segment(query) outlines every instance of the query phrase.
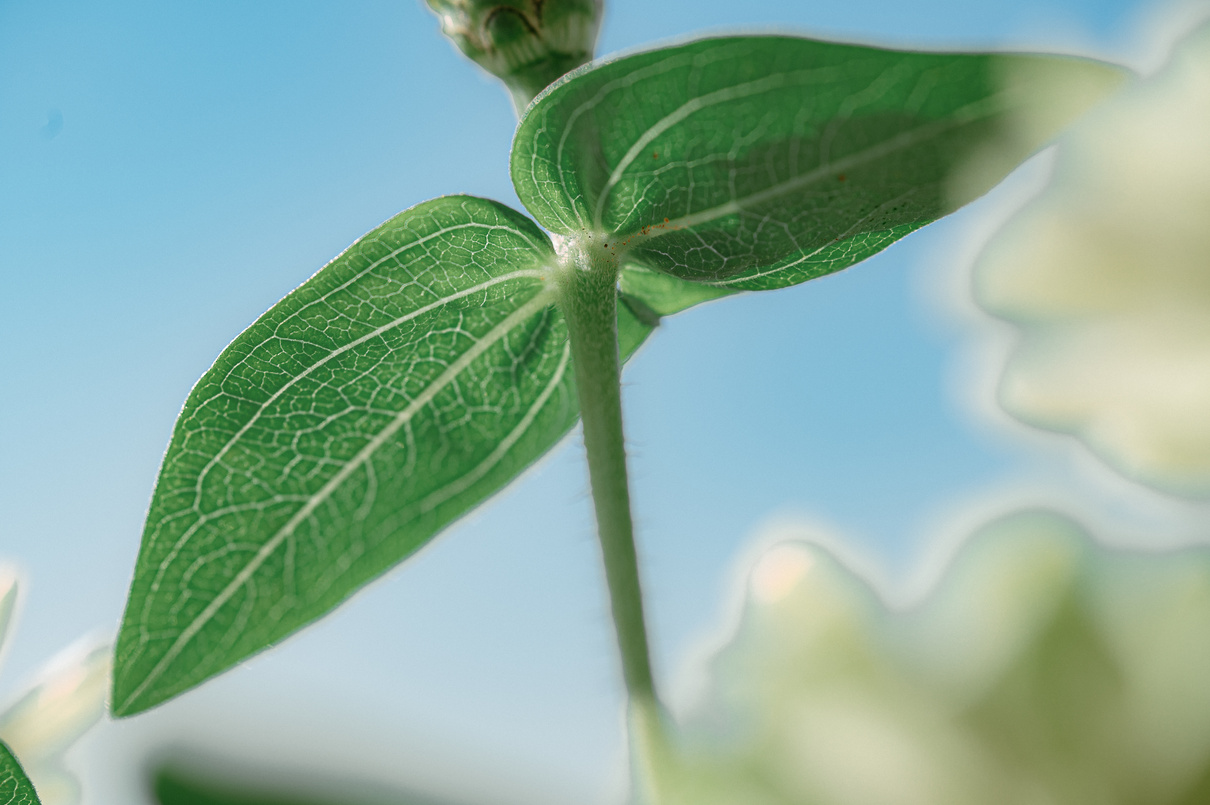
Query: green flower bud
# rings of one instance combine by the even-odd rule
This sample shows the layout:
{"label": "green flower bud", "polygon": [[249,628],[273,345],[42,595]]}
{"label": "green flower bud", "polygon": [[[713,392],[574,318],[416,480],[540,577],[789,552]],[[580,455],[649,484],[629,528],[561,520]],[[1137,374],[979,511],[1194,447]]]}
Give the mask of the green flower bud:
{"label": "green flower bud", "polygon": [[504,82],[512,95],[518,114],[543,89],[564,74],[591,60],[599,27],[603,0],[427,0],[428,5],[440,17],[443,33],[453,41],[464,54]]}

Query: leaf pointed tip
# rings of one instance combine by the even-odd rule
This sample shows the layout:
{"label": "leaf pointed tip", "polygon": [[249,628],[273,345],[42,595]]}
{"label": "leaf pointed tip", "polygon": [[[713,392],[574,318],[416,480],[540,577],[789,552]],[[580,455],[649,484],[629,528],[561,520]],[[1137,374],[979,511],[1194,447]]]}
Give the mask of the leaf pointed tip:
{"label": "leaf pointed tip", "polygon": [[131,669],[121,667],[115,662],[113,681],[110,690],[110,714],[116,719],[126,718],[140,714],[154,707],[163,700],[157,700],[150,701],[138,687],[143,682],[136,677],[132,683]]}
{"label": "leaf pointed tip", "polygon": [[116,652],[110,711],[119,718],[146,712],[240,663],[332,610],[358,589],[412,554],[444,527],[496,491],[557,442],[575,421],[562,321],[545,278],[554,256],[549,238],[530,218],[502,204],[470,196],[447,196],[412,207],[368,233],[255,322],[228,347],[193,390],[176,424],[151,504]]}

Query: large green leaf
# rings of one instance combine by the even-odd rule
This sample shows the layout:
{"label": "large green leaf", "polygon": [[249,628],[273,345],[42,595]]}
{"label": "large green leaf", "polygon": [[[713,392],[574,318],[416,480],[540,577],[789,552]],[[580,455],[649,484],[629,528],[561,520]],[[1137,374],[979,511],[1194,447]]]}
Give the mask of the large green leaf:
{"label": "large green leaf", "polygon": [[[202,682],[314,620],[427,542],[437,531],[493,493],[550,448],[575,423],[578,412],[565,327],[552,302],[546,276],[554,258],[549,240],[528,218],[496,202],[454,195],[415,206],[373,230],[240,334],[193,389],[180,415],[157,482],[116,651],[113,709],[118,716],[139,712]],[[651,329],[640,325],[630,339],[635,347]]]}
{"label": "large green leaf", "polygon": [[0,805],[39,805],[40,801],[32,784],[24,772],[16,758],[4,743],[0,741]]}
{"label": "large green leaf", "polygon": [[1059,129],[1123,80],[1124,72],[1096,62],[1048,56],[903,52],[774,35],[708,39],[631,56],[575,72],[540,95],[521,121],[514,140],[511,170],[518,196],[542,225],[564,236],[599,239],[630,260],[684,279],[735,289],[764,289],[790,285],[848,267],[986,191]]}

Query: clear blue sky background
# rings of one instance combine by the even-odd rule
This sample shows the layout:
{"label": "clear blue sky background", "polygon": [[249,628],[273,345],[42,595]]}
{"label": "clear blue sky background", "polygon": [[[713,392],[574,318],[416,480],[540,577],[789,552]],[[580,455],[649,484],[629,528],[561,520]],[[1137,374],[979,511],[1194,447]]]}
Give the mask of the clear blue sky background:
{"label": "clear blue sky background", "polygon": [[[89,630],[115,630],[153,481],[176,413],[192,384],[234,334],[362,233],[401,209],[440,194],[465,191],[517,204],[506,171],[514,118],[504,91],[457,56],[419,0],[201,2],[0,0],[0,558],[20,562],[29,584],[24,616],[0,677],[1,701],[52,652]],[[958,257],[969,227],[988,207],[977,205],[851,270],[795,289],[728,300],[672,318],[628,370],[626,406],[658,673],[666,680],[688,645],[715,622],[728,568],[760,522],[794,513],[829,523],[892,569],[910,567],[929,525],[955,503],[1013,483],[1063,475],[1053,458],[982,424],[952,391],[953,366],[967,332],[939,321],[927,287]],[[505,803],[548,794],[592,803],[621,769],[620,695],[577,435],[507,492],[321,624],[201,690],[144,717],[99,729],[77,753],[95,802],[122,802],[147,749],[168,741],[335,769],[458,792],[489,784]],[[1124,52],[1137,44],[1142,0],[849,0],[831,3],[610,0],[600,54],[699,31],[757,27],[904,45]]]}

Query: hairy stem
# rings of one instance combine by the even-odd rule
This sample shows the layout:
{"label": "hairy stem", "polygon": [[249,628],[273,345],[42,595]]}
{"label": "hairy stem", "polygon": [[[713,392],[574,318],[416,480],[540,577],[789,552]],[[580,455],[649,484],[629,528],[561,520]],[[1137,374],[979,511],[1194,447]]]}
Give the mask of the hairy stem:
{"label": "hairy stem", "polygon": [[630,506],[620,398],[620,365],[616,319],[618,265],[616,258],[602,243],[586,240],[569,242],[558,277],[560,304],[567,321],[580,405],[593,499],[625,684],[635,706],[655,706],[656,698],[650,663]]}

